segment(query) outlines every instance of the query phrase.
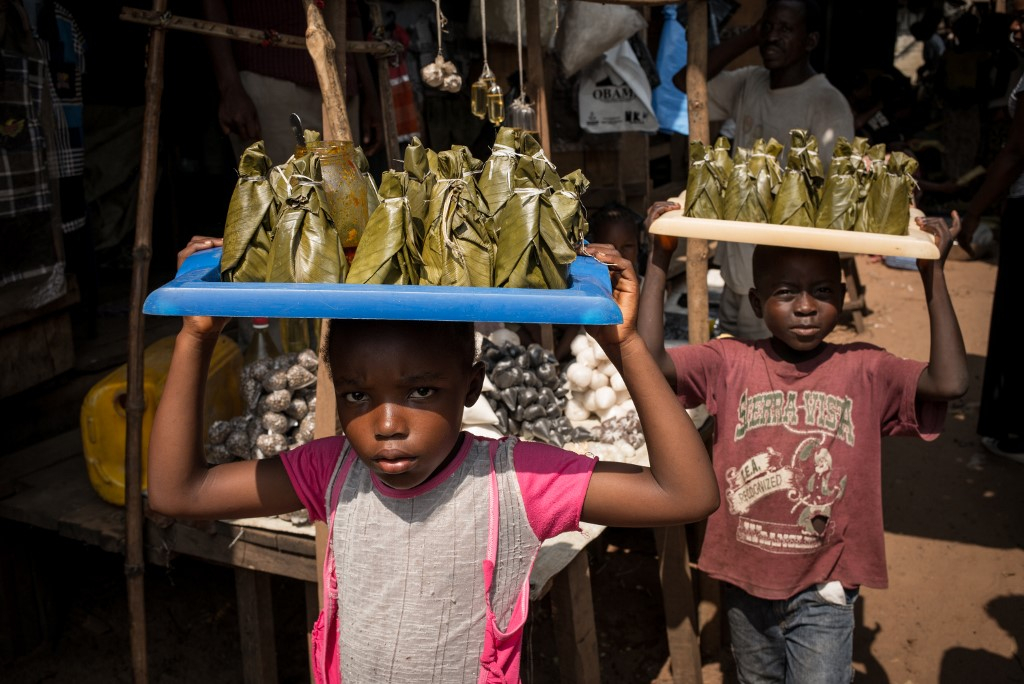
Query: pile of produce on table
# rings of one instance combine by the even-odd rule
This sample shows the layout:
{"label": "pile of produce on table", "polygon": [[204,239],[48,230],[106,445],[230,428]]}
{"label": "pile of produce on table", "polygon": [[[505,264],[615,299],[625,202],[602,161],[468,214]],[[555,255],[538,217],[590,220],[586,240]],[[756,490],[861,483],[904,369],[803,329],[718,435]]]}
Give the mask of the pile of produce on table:
{"label": "pile of produce on table", "polygon": [[312,440],[315,422],[316,392],[316,374],[319,361],[317,354],[308,349],[298,353],[288,353],[255,361],[242,368],[241,391],[246,413],[226,421],[214,421],[207,434],[206,455],[208,462],[215,464],[238,460],[250,460],[271,457]]}
{"label": "pile of produce on table", "polygon": [[826,173],[815,137],[804,130],[793,129],[785,168],[781,168],[778,157],[784,147],[774,139],[756,141],[751,149],[737,147],[730,157],[728,140],[720,138],[710,147],[696,141],[690,143],[690,160],[684,215],[695,218],[717,219],[881,233],[901,236],[908,234],[911,200],[917,184],[913,177],[919,165],[915,159],[899,151],[887,153],[883,143],[870,146],[866,138],[857,137],[852,141],[839,136]]}
{"label": "pile of produce on table", "polygon": [[495,414],[498,432],[561,446],[569,442],[589,441],[590,433],[585,429],[573,425],[565,414],[568,392],[564,372],[560,369],[555,355],[538,344],[522,345],[518,336],[512,330],[500,329],[481,340],[480,358],[492,389],[484,390],[484,396]]}
{"label": "pile of produce on table", "polygon": [[565,372],[566,380],[570,393],[565,411],[568,418],[575,423],[586,425],[594,441],[616,445],[628,458],[636,450],[644,446],[645,441],[637,414],[622,377],[598,343],[584,331],[575,337],[570,346],[574,360],[568,364]]}
{"label": "pile of produce on table", "polygon": [[[404,170],[384,172],[378,190],[361,149],[355,148],[355,164],[362,175],[370,213],[353,258],[347,258],[342,245],[345,237],[332,216],[319,154],[311,150],[273,167],[260,141],[247,148],[240,161],[237,181],[225,225],[221,275],[224,281],[439,285],[559,289],[567,287],[567,270],[588,230],[581,197],[590,184],[579,169],[560,177],[535,138],[522,130],[501,128],[488,160],[477,160],[464,145],[434,153],[415,138],[405,151]],[[307,130],[307,141],[311,143],[320,135]]]}

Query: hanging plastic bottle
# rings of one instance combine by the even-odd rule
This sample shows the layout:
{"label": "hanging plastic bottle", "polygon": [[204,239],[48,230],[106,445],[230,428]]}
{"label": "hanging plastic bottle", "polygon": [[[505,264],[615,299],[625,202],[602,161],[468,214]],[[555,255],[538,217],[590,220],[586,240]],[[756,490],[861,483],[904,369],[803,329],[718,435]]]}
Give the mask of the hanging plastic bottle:
{"label": "hanging plastic bottle", "polygon": [[488,64],[487,55],[486,10],[486,0],[480,0],[480,9],[482,44],[483,68],[480,77],[471,86],[470,101],[472,114],[482,120],[488,117],[487,99],[491,86],[496,83],[496,79]]}
{"label": "hanging plastic bottle", "polygon": [[503,93],[499,85],[495,82],[490,87],[487,94],[487,113],[488,119],[492,124],[497,125],[501,124],[504,120],[505,116],[505,111]]}
{"label": "hanging plastic bottle", "polygon": [[485,61],[481,76],[471,85],[471,110],[474,116],[480,119],[484,119],[488,117],[488,97],[491,87],[497,83],[494,74]]}
{"label": "hanging plastic bottle", "polygon": [[253,334],[243,356],[244,363],[248,364],[261,359],[275,357],[280,353],[270,334],[269,327],[269,319],[265,317],[256,317],[252,319],[253,329]]}
{"label": "hanging plastic bottle", "polygon": [[520,95],[509,105],[509,126],[516,129],[536,135],[538,132],[536,112],[527,100],[526,95]]}

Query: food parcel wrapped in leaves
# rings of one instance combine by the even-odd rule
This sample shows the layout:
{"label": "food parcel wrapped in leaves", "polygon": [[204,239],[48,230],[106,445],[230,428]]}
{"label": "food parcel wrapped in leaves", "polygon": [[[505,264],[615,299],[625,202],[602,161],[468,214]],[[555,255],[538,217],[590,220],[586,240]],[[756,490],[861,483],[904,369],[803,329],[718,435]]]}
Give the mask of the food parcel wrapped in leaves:
{"label": "food parcel wrapped in leaves", "polygon": [[479,162],[471,156],[466,148],[454,148],[437,155],[437,179],[431,193],[421,256],[422,264],[420,284],[493,287],[496,240],[492,222],[478,209],[479,193],[473,173],[473,168],[479,168]]}
{"label": "food parcel wrapped in leaves", "polygon": [[416,251],[421,248],[426,229],[426,224],[430,198],[436,179],[437,155],[431,150],[423,146],[419,138],[414,136],[404,153],[404,168],[408,176],[408,182],[406,188],[406,196],[409,202],[409,210],[414,232],[416,236]]}
{"label": "food parcel wrapped in leaves", "polygon": [[712,148],[706,148],[704,144],[698,141],[691,142],[689,147],[690,159],[684,211],[685,217],[722,219],[725,211],[724,194],[732,168],[732,161],[729,155],[729,142],[721,136]]}
{"label": "food parcel wrapped in leaves", "polygon": [[732,169],[724,195],[724,219],[761,223],[767,223],[770,219],[774,195],[781,182],[782,170],[778,162],[778,156],[784,147],[772,137],[767,142],[762,139],[756,140],[752,149],[740,148],[735,149]]}
{"label": "food parcel wrapped in leaves", "polygon": [[785,225],[814,226],[818,210],[819,192],[824,180],[823,166],[819,157],[816,138],[805,130],[795,129],[791,131],[791,143],[786,168],[772,207],[771,223]]}
{"label": "food parcel wrapped in leaves", "polygon": [[402,285],[419,284],[421,261],[418,238],[415,232],[407,191],[411,181],[407,172],[385,171],[380,186],[381,203],[370,217],[353,260],[349,267],[345,282],[363,284],[395,284]]}
{"label": "food parcel wrapped in leaves", "polygon": [[589,187],[589,181],[584,175],[581,170],[577,169],[561,178],[561,190],[554,193],[552,203],[565,231],[568,243],[574,247],[581,244],[589,231],[589,225],[584,212],[581,197]]}
{"label": "food parcel wrapped in leaves", "polygon": [[886,159],[879,161],[874,160],[868,173],[870,183],[866,189],[866,194],[861,212],[855,226],[855,230],[902,236],[907,235],[910,217],[910,204],[916,184],[913,176],[919,166],[917,160],[899,151],[890,154]]}
{"label": "food parcel wrapped in leaves", "polygon": [[261,282],[266,281],[273,229],[278,209],[275,195],[268,178],[272,161],[267,157],[262,140],[249,146],[243,153],[239,162],[238,179],[230,201],[224,231],[223,250],[220,265],[222,281],[249,282]]}
{"label": "food parcel wrapped in leaves", "polygon": [[494,216],[508,200],[517,186],[517,182],[514,177],[521,157],[526,156],[545,166],[544,171],[544,182],[552,187],[559,188],[559,179],[554,167],[545,155],[540,144],[533,135],[524,131],[508,127],[501,127],[498,132],[490,155],[483,165],[478,177],[478,184],[483,202],[480,209],[490,216]]}
{"label": "food parcel wrapped in leaves", "polygon": [[341,239],[327,210],[319,158],[315,153],[293,159],[271,170],[270,183],[283,207],[277,219],[269,255],[269,268],[265,280],[269,282],[323,283],[344,283],[348,263],[343,251]]}
{"label": "food parcel wrapped in leaves", "polygon": [[[496,287],[546,289],[558,289],[567,287],[567,268],[576,255],[571,235],[583,229],[577,218],[580,210],[579,197],[571,187],[567,190],[545,185],[549,164],[529,155],[519,159],[515,175],[517,188],[493,220],[499,226],[494,281]],[[572,181],[581,187],[580,174]]]}
{"label": "food parcel wrapped in leaves", "polygon": [[852,143],[844,137],[838,137],[828,173],[822,188],[818,214],[816,218],[816,227],[840,230],[852,230],[862,207],[865,196],[864,176],[866,172],[866,166],[863,160],[868,148],[868,139],[861,137],[856,137]]}

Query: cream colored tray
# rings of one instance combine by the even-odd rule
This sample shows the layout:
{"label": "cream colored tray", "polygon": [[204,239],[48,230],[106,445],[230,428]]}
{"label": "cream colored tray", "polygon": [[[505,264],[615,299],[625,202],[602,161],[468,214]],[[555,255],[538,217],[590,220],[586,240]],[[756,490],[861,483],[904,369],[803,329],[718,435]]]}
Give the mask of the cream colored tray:
{"label": "cream colored tray", "polygon": [[[834,230],[810,227],[752,223],[748,222],[684,217],[681,209],[667,212],[651,223],[650,232],[656,234],[732,242],[748,243],[854,253],[929,259],[938,259],[939,251],[933,236],[919,229],[913,221],[914,214],[913,210],[907,236]],[[683,202],[680,198],[671,201]]]}

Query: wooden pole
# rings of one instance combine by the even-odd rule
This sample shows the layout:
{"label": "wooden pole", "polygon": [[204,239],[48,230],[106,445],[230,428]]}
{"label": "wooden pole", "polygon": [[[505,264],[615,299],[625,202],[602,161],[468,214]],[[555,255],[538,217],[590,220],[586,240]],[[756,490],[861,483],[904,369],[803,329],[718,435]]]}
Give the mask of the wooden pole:
{"label": "wooden pole", "polygon": [[[126,553],[125,562],[130,620],[130,641],[133,681],[137,684],[145,684],[148,679],[144,583],[145,556],[143,535],[144,521],[141,490],[142,424],[145,409],[144,384],[144,323],[142,308],[148,288],[148,270],[152,255],[151,241],[158,159],[160,111],[163,86],[165,31],[160,27],[153,27],[149,38],[142,148],[131,283],[127,376],[125,478]],[[153,0],[153,11],[160,13],[166,12],[166,0]]]}
{"label": "wooden pole", "polygon": [[[659,568],[662,585],[673,684],[699,684],[702,680],[699,634],[694,586],[695,573],[691,571],[685,525],[654,531],[661,559]],[[689,0],[687,30],[688,55],[687,62],[687,94],[690,139],[707,143],[710,135],[707,113],[707,92],[708,0]],[[690,344],[701,344],[709,340],[707,286],[708,242],[687,237],[686,252],[686,266],[689,340]]]}
{"label": "wooden pole", "polygon": [[[690,140],[710,144],[710,134],[707,109],[708,17],[708,0],[692,0],[687,3],[688,20],[687,33],[688,52],[687,61],[687,96]],[[707,282],[708,244],[706,240],[687,238],[686,265],[689,342],[695,345],[704,343],[709,340]]]}
{"label": "wooden pole", "polygon": [[[380,104],[380,108],[383,121],[385,149],[389,169],[394,169],[399,160],[399,145],[396,119],[390,74],[389,59],[378,58],[377,62]],[[369,6],[374,31],[383,30],[383,16],[379,3],[371,2]],[[402,59],[405,57],[400,55],[397,59]]]}
{"label": "wooden pole", "polygon": [[540,0],[525,0],[525,20],[528,74],[526,85],[527,94],[531,100],[535,110],[538,129],[538,140],[547,155],[552,155],[546,96],[546,85],[544,65],[544,57],[545,49],[542,43],[540,20]]}
{"label": "wooden pole", "polygon": [[[270,34],[262,30],[235,26],[227,24],[127,7],[123,7],[119,18],[125,21],[150,26],[160,26],[166,29],[172,29],[257,44],[268,43],[277,47],[308,50],[306,37],[274,33]],[[402,50],[401,44],[395,41],[346,41],[345,52],[363,53],[378,57],[396,54]]]}
{"label": "wooden pole", "polygon": [[[315,0],[302,0],[306,10],[307,24],[306,38],[308,50],[313,61],[323,99],[324,121],[323,139],[330,140],[353,141],[344,95],[339,76],[339,71],[335,62],[336,43],[325,23],[324,18]],[[335,22],[344,22],[345,3],[340,1],[334,11]],[[338,40],[344,43],[345,34],[340,32]]]}
{"label": "wooden pole", "polygon": [[[352,140],[345,99],[341,84],[345,76],[345,59],[336,60],[336,43],[330,32],[333,32],[341,46],[340,52],[343,58],[347,31],[345,24],[347,10],[345,0],[334,2],[329,15],[332,29],[328,31],[314,0],[302,0],[306,7],[308,27],[306,33],[310,53],[315,65],[323,100],[323,139],[328,140]],[[314,429],[314,438],[334,437],[337,433],[337,410],[333,382],[326,363],[320,362],[317,374],[317,406]],[[317,568],[323,568],[327,546],[327,525],[320,520],[314,524]],[[330,320],[324,319],[321,323],[321,336],[319,341],[320,359],[326,358],[327,352],[326,344],[330,331]],[[318,572],[318,598],[322,610],[323,592],[322,573]]]}

